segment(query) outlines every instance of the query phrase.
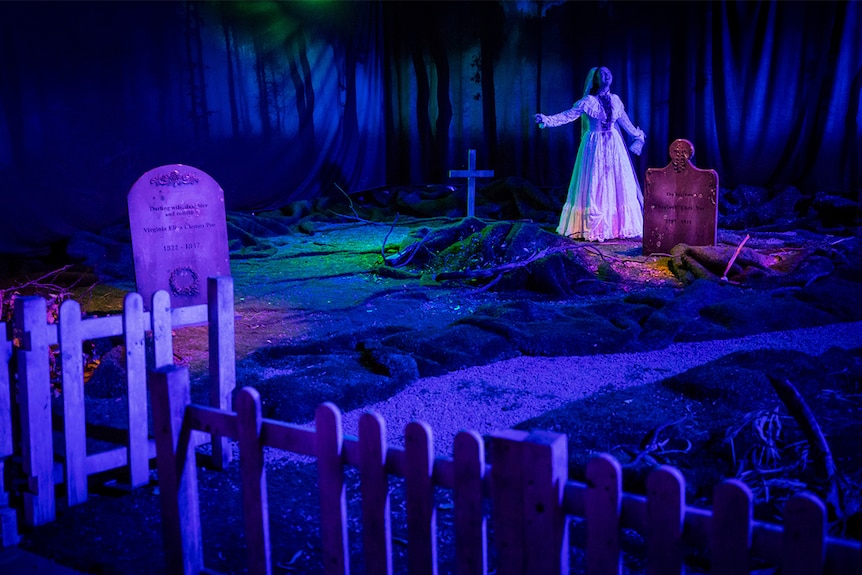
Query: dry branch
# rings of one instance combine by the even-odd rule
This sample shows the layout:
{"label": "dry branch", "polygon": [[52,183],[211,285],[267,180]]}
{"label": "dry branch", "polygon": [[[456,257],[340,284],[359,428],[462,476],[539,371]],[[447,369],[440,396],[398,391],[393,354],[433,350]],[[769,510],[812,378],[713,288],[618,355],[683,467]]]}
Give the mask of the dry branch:
{"label": "dry branch", "polygon": [[738,257],[742,249],[746,242],[750,239],[750,235],[746,234],[745,238],[741,241],[732,257],[730,259],[720,280],[726,281],[728,280],[727,276],[733,264]]}

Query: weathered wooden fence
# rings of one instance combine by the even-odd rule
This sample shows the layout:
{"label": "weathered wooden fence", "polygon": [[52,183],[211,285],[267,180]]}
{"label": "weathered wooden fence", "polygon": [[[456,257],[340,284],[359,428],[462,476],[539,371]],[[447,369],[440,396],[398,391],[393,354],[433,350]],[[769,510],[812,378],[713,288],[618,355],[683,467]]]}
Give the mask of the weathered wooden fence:
{"label": "weathered wooden fence", "polygon": [[[13,455],[19,455],[26,485],[23,495],[24,522],[34,527],[55,519],[56,485],[65,483],[68,506],[76,505],[88,500],[88,475],[127,467],[131,488],[149,482],[149,463],[156,453],[148,426],[147,369],[146,349],[148,332],[152,332],[152,355],[155,367],[173,364],[172,329],[208,323],[211,405],[230,410],[235,379],[234,302],[232,278],[222,277],[208,279],[208,304],[171,308],[169,294],[163,290],[154,294],[150,313],[145,311],[140,293],[126,294],[122,315],[82,319],[80,304],[73,300],[62,302],[56,324],[48,321],[46,299],[36,296],[18,298],[15,302],[13,331],[8,335],[6,324],[0,324],[3,336],[0,340],[0,472]],[[115,448],[88,454],[84,401],[83,342],[115,336],[124,337],[127,380],[127,432]],[[51,394],[49,348],[59,345],[62,380],[62,430],[54,431]],[[212,444],[214,465],[219,468],[229,463],[231,453],[224,437],[214,436]],[[0,474],[0,512],[11,513],[10,522],[15,519],[14,510],[8,509],[8,494]],[[9,537],[3,544],[12,544],[18,538],[11,525],[4,530]],[[9,374],[13,353],[17,368],[17,381]]]}
{"label": "weathered wooden fence", "polygon": [[195,574],[205,570],[194,451],[190,430],[199,430],[230,437],[238,441],[247,562],[250,574],[271,574],[266,474],[263,455],[266,446],[318,458],[322,561],[326,575],[349,573],[345,466],[353,466],[359,470],[364,563],[366,573],[391,574],[393,569],[389,507],[389,476],[404,477],[409,573],[436,574],[437,566],[434,486],[452,490],[456,572],[460,575],[488,574],[488,547],[483,502],[490,497],[497,575],[568,574],[569,555],[568,523],[571,517],[584,517],[587,531],[585,547],[587,574],[620,574],[622,528],[634,529],[645,536],[647,573],[666,574],[682,573],[685,547],[708,550],[713,574],[749,574],[752,557],[780,568],[781,574],[858,574],[862,565],[862,544],[827,536],[825,507],[813,494],[797,494],[786,503],[783,527],[753,520],[751,491],[742,483],[733,479],[716,486],[712,511],[685,505],[684,478],[674,467],[659,467],[648,476],[646,497],[623,493],[620,463],[607,454],[596,457],[586,466],[587,484],[567,480],[567,437],[549,432],[506,431],[492,436],[488,466],[482,440],[475,432],[461,432],[455,439],[452,457],[434,457],[431,428],[417,421],[406,426],[404,448],[387,446],[384,421],[378,414],[366,413],[359,420],[359,438],[343,436],[340,411],[328,402],[317,409],[314,430],[262,418],[260,396],[252,387],[238,390],[234,412],[191,404],[188,369],[168,365],[150,374],[166,561],[170,573]]}
{"label": "weathered wooden fence", "polygon": [[17,511],[9,506],[9,493],[5,483],[6,479],[6,463],[14,454],[12,410],[12,390],[9,366],[12,355],[11,335],[5,322],[0,322],[0,547],[6,547],[17,544],[19,540],[17,525]]}

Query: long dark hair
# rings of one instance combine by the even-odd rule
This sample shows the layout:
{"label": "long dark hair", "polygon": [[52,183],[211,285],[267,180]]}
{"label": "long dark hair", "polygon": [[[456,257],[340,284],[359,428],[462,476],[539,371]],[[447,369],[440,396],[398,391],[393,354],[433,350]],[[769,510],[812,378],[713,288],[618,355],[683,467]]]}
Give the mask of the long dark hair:
{"label": "long dark hair", "polygon": [[590,69],[585,82],[583,96],[598,94],[600,87],[599,83],[600,79],[599,73],[600,67],[594,67]]}

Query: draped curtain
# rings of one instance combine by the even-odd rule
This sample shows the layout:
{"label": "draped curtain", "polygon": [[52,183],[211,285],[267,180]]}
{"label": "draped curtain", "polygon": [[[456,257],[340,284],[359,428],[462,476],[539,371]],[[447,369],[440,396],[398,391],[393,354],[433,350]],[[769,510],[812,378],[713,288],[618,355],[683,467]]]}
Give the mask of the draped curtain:
{"label": "draped curtain", "polygon": [[81,230],[95,231],[127,222],[125,194],[140,175],[161,164],[184,163],[204,170],[223,186],[228,210],[260,211],[381,186],[462,183],[448,178],[448,170],[465,168],[469,149],[477,149],[477,168],[493,170],[496,178],[521,177],[543,188],[567,186],[580,137],[578,125],[539,131],[531,119],[536,112],[553,113],[569,108],[581,95],[588,69],[603,64],[614,72],[613,90],[621,97],[633,122],[647,133],[647,145],[635,164],[641,178],[648,167],[667,165],[669,143],[680,137],[694,142],[696,166],[717,169],[722,187],[789,185],[859,198],[862,180],[862,2],[796,1],[640,2],[539,0],[291,2],[252,2],[0,2],[0,254],[43,250]]}
{"label": "draped curtain", "polygon": [[[860,96],[862,68],[862,6],[857,2],[511,2],[439,3],[432,30],[446,30],[446,34],[415,34],[409,25],[411,8],[405,3],[383,3],[394,39],[386,57],[395,77],[388,85],[392,93],[395,140],[410,143],[411,153],[387,169],[391,177],[418,182],[438,177],[446,168],[462,165],[468,148],[478,148],[480,161],[501,175],[521,176],[541,185],[566,185],[579,139],[578,126],[538,132],[530,119],[535,112],[554,113],[567,108],[581,96],[585,76],[592,66],[607,65],[616,76],[612,90],[620,95],[632,120],[648,133],[646,152],[636,160],[641,175],[647,167],[668,164],[667,148],[674,139],[685,138],[695,143],[695,164],[718,170],[723,186],[787,184],[856,196],[861,188],[862,112]],[[429,137],[448,140],[448,163],[427,168],[413,156],[427,141]],[[426,114],[435,115],[443,97],[455,104],[453,117],[444,125],[431,126]],[[447,43],[449,76],[440,76],[440,57],[432,55],[435,41]],[[423,66],[405,60],[404,52],[423,54]],[[420,88],[428,77],[438,82],[438,93]],[[491,129],[496,135],[492,143],[481,137]],[[441,97],[439,83],[445,80],[449,88]],[[493,85],[480,81],[493,72]]]}

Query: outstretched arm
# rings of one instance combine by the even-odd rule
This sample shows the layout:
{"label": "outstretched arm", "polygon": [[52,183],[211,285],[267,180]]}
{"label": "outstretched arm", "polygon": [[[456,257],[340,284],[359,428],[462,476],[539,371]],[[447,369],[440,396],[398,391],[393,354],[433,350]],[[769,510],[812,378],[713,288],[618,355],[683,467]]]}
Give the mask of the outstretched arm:
{"label": "outstretched arm", "polygon": [[534,116],[534,120],[538,125],[539,128],[551,127],[555,127],[570,123],[576,120],[580,117],[582,110],[576,106],[568,110],[549,116],[542,114],[537,114]]}

